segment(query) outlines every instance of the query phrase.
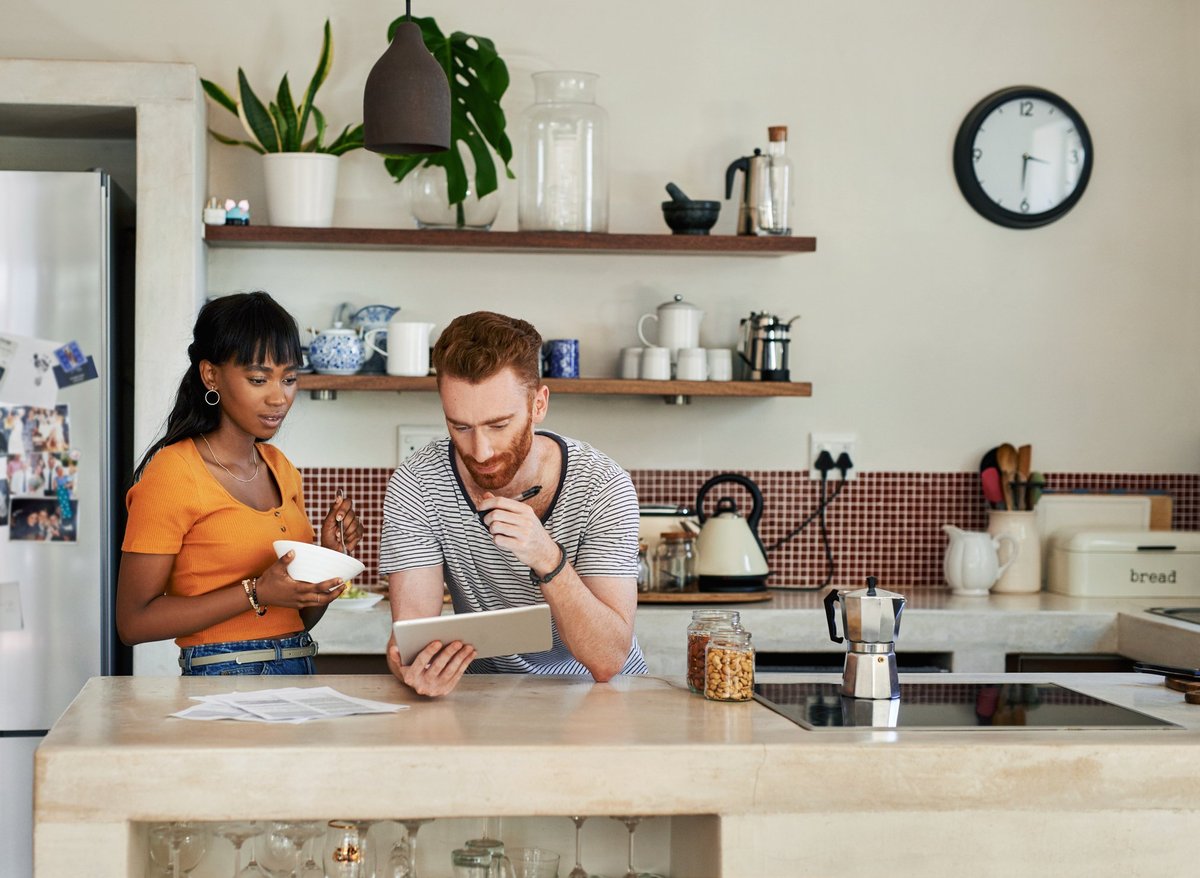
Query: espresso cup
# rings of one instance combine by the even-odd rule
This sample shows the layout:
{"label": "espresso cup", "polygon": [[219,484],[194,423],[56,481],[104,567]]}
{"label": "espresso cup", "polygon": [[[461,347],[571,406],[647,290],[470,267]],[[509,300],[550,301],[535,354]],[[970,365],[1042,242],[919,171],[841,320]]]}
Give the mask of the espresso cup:
{"label": "espresso cup", "polygon": [[552,339],[544,342],[542,352],[542,372],[544,377],[557,378],[579,378],[579,343],[577,339]]}
{"label": "espresso cup", "polygon": [[704,348],[679,348],[676,367],[676,376],[679,380],[702,381],[707,380],[708,376],[706,353]]}
{"label": "espresso cup", "polygon": [[626,347],[621,350],[618,373],[620,378],[625,379],[638,379],[640,376],[640,367],[643,347]]}
{"label": "espresso cup", "polygon": [[708,372],[708,381],[727,381],[732,380],[732,353],[730,349],[707,349],[706,353]]}
{"label": "espresso cup", "polygon": [[647,347],[642,350],[640,368],[640,378],[648,380],[669,380],[671,376],[671,368],[670,349],[663,347]]}

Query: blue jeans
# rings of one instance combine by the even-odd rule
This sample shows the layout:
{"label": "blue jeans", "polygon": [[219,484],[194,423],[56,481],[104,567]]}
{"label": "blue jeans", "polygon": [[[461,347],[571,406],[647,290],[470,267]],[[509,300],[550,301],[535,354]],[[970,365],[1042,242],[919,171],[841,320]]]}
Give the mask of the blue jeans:
{"label": "blue jeans", "polygon": [[[311,675],[315,673],[314,657],[286,658],[278,657],[283,649],[310,646],[313,642],[308,632],[295,635],[277,639],[249,640],[201,645],[181,648],[180,662],[182,675],[222,676],[227,675]],[[192,660],[203,657],[263,649],[273,649],[277,656],[273,659],[240,664],[232,660],[192,667]]]}

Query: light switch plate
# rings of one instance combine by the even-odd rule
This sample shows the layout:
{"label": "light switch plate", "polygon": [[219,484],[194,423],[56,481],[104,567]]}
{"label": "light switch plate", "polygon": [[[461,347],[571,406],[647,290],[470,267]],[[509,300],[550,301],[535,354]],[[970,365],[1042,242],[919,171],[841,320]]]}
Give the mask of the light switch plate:
{"label": "light switch plate", "polygon": [[415,452],[430,443],[447,435],[445,426],[400,425],[398,429],[398,463],[402,463]]}

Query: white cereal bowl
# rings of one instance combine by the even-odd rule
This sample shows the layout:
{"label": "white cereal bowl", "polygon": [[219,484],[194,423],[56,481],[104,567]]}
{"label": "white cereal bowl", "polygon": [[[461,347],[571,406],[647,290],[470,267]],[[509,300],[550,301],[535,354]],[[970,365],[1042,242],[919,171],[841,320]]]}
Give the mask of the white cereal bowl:
{"label": "white cereal bowl", "polygon": [[330,608],[353,611],[364,611],[376,605],[383,598],[382,594],[375,593],[362,598],[348,598],[340,597],[329,604]]}
{"label": "white cereal bowl", "polygon": [[294,580],[315,583],[337,578],[350,581],[364,571],[365,565],[355,557],[310,543],[285,540],[277,540],[272,543],[277,557],[281,557],[289,551],[295,551],[295,557],[287,566],[288,573]]}

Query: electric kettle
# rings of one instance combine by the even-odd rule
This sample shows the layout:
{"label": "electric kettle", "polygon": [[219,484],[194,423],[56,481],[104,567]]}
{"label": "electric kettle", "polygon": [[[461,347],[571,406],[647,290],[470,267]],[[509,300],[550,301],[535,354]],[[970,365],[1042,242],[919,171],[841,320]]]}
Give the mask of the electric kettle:
{"label": "electric kettle", "polygon": [[[739,474],[725,473],[712,477],[699,488],[695,508],[701,527],[697,542],[697,569],[700,592],[756,592],[766,590],[765,581],[769,573],[765,553],[756,529],[764,506],[761,491],[752,480]],[[714,515],[710,517],[703,513],[703,501],[712,488],[723,483],[739,484],[751,493],[753,504],[749,515],[743,518],[731,496],[718,499]]]}
{"label": "electric kettle", "polygon": [[[853,698],[880,699],[900,698],[894,643],[898,635],[901,613],[907,600],[901,595],[878,587],[875,576],[867,576],[867,588],[850,591],[831,590],[823,601],[831,639],[839,644],[845,641],[847,649],[840,693]],[[838,634],[834,603],[841,603],[842,635]]]}

